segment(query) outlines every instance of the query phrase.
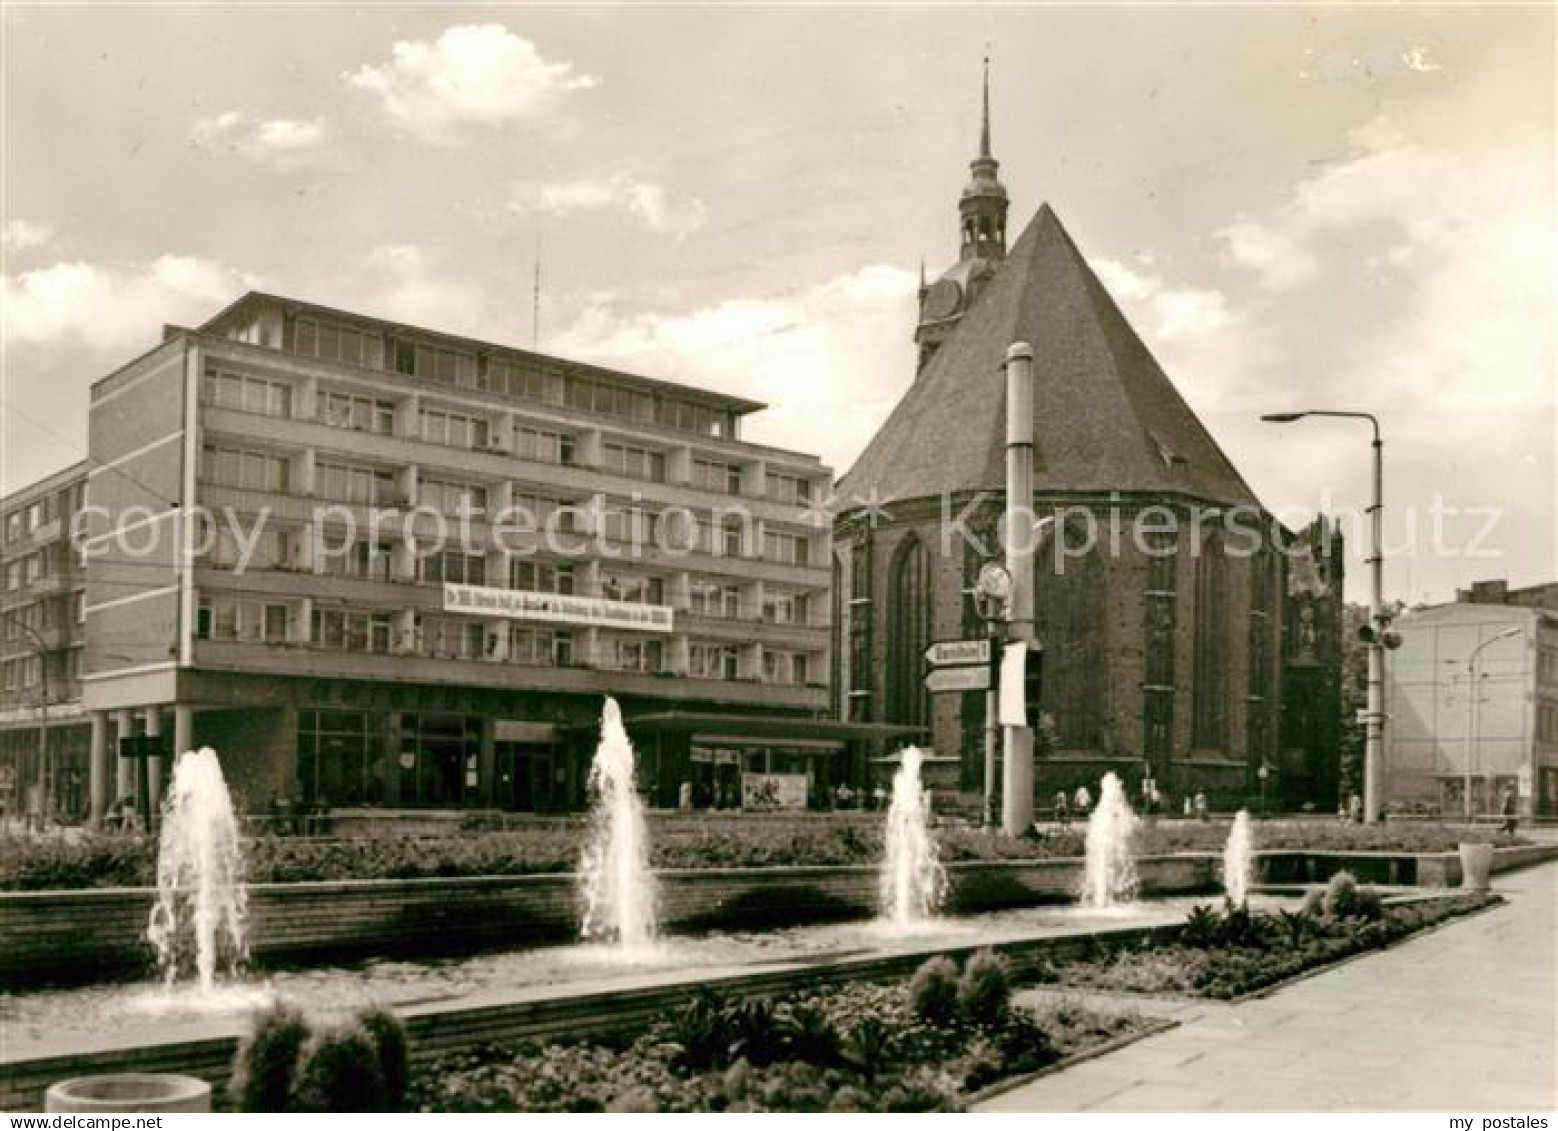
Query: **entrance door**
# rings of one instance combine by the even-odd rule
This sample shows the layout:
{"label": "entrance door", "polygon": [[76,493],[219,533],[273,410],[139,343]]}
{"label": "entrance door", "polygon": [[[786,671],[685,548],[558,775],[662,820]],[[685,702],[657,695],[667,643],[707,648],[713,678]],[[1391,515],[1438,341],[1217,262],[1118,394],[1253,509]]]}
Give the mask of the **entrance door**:
{"label": "entrance door", "polygon": [[551,745],[510,742],[497,742],[494,749],[497,775],[497,801],[506,810],[520,812],[545,812],[554,809],[554,750]]}

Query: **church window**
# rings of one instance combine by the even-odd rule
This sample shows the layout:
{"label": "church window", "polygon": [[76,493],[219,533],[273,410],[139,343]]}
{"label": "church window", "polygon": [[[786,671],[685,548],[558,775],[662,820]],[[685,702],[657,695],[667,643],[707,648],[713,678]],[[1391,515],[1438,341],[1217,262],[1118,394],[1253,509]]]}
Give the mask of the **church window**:
{"label": "church window", "polygon": [[888,718],[895,723],[918,726],[926,724],[929,718],[929,696],[923,685],[923,655],[930,642],[932,609],[928,554],[918,537],[911,535],[895,551],[889,576],[888,625]]}
{"label": "church window", "polygon": [[1199,749],[1223,750],[1227,742],[1228,694],[1228,640],[1226,576],[1227,566],[1222,537],[1213,531],[1204,538],[1196,561],[1195,590],[1195,621],[1192,700],[1192,745]]}

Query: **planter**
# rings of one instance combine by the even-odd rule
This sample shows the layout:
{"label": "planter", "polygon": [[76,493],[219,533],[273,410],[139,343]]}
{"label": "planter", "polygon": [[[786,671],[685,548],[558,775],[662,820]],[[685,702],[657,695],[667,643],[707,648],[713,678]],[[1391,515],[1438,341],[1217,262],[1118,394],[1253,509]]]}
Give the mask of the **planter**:
{"label": "planter", "polygon": [[51,1085],[45,1094],[45,1110],[50,1113],[75,1112],[95,1113],[154,1112],[211,1112],[211,1084],[191,1076],[136,1073],[76,1077]]}
{"label": "planter", "polygon": [[1494,851],[1492,843],[1461,843],[1459,847],[1462,875],[1461,886],[1469,890],[1482,891],[1489,890]]}

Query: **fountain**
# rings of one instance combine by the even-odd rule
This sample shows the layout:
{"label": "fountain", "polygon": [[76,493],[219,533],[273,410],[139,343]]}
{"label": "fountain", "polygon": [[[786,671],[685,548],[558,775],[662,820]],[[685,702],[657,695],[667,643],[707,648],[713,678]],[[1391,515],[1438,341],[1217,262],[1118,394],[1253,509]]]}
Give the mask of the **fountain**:
{"label": "fountain", "polygon": [[218,965],[224,959],[229,973],[246,958],[244,864],[238,823],[216,753],[209,747],[179,755],[162,811],[157,871],[157,900],[151,914],[146,936],[156,949],[165,984],[171,986],[192,956],[198,992],[206,996],[214,990]]}
{"label": "fountain", "polygon": [[947,885],[947,877],[939,861],[937,847],[929,828],[930,811],[921,779],[922,751],[913,746],[902,750],[900,765],[893,780],[886,830],[886,850],[880,880],[880,918],[897,929],[908,928],[934,918],[940,907]]}
{"label": "fountain", "polygon": [[1111,771],[1102,778],[1099,800],[1088,821],[1085,842],[1085,866],[1080,901],[1083,907],[1097,909],[1113,908],[1134,903],[1138,881],[1130,844],[1137,822],[1119,778]]}
{"label": "fountain", "polygon": [[1246,809],[1240,809],[1236,815],[1223,852],[1223,882],[1227,899],[1235,906],[1246,904],[1249,890],[1253,880],[1253,839],[1250,818]]}
{"label": "fountain", "polygon": [[656,935],[656,887],[650,867],[648,830],[645,809],[634,782],[635,753],[624,728],[617,702],[608,696],[602,713],[601,736],[588,778],[591,797],[590,834],[580,864],[582,894],[585,906],[581,932],[585,940],[614,940],[626,954],[650,948]]}

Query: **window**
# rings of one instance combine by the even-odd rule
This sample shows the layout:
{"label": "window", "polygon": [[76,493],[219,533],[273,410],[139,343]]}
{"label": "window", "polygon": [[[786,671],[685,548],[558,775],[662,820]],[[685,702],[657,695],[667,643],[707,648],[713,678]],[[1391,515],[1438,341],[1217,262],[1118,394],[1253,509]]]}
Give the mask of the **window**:
{"label": "window", "polygon": [[278,417],[286,417],[291,415],[291,387],[287,383],[209,367],[203,374],[202,397],[205,402],[217,407]]}
{"label": "window", "polygon": [[393,341],[393,370],[406,375],[448,384],[474,385],[477,371],[476,358],[471,355],[421,342],[399,339]]}
{"label": "window", "polygon": [[667,398],[659,401],[655,409],[655,421],[661,425],[683,431],[718,437],[733,435],[733,431],[729,426],[729,417],[725,412],[689,402]]}
{"label": "window", "polygon": [[1195,748],[1221,750],[1227,742],[1227,637],[1226,564],[1221,537],[1213,531],[1204,541],[1195,565],[1195,610],[1193,660],[1192,743]]}
{"label": "window", "polygon": [[481,554],[471,554],[456,550],[445,550],[418,560],[418,580],[425,584],[440,584],[447,583],[477,585],[485,585],[485,556]]}
{"label": "window", "polygon": [[601,576],[601,596],[609,600],[640,604],[657,605],[662,604],[663,586],[661,578],[605,573]]}
{"label": "window", "polygon": [[[224,527],[217,530],[209,557],[210,564],[222,568],[235,568],[241,565],[246,569],[259,570],[285,568],[292,564],[293,532],[273,529],[243,530],[241,538],[239,532]],[[243,556],[246,549],[250,555],[246,561]]]}
{"label": "window", "polygon": [[509,662],[523,665],[567,667],[572,665],[572,635],[570,631],[515,625],[510,627]]}
{"label": "window", "polygon": [[603,445],[603,470],[609,473],[654,482],[663,482],[665,477],[665,457],[663,453],[636,446],[608,442]]}
{"label": "window", "polygon": [[689,677],[700,678],[733,680],[738,678],[739,658],[736,646],[727,644],[691,641],[689,645]]}
{"label": "window", "polygon": [[5,538],[8,543],[19,540],[23,533],[23,516],[20,510],[7,514],[5,522]]}
{"label": "window", "polygon": [[571,565],[559,566],[531,561],[513,560],[510,564],[510,588],[517,590],[564,595],[572,595],[574,591],[574,571]]}
{"label": "window", "polygon": [[908,725],[924,725],[930,717],[930,700],[923,683],[923,657],[932,637],[932,595],[929,554],[919,538],[911,535],[899,546],[892,559],[888,577],[887,627],[887,717],[890,722]]}
{"label": "window", "polygon": [[515,448],[514,455],[518,458],[545,463],[571,465],[574,461],[574,441],[573,436],[556,431],[523,426],[515,428]]}
{"label": "window", "polygon": [[316,414],[319,422],[332,427],[390,435],[395,431],[395,406],[393,402],[357,394],[320,390],[316,399]]}
{"label": "window", "polygon": [[767,493],[770,498],[782,503],[801,504],[809,502],[811,498],[811,486],[808,480],[799,476],[770,471],[767,478]]}
{"label": "window", "polygon": [[431,508],[441,514],[453,516],[480,516],[486,514],[488,497],[486,486],[442,479],[426,478],[419,483],[418,496],[420,505]]}
{"label": "window", "polygon": [[741,598],[740,588],[733,585],[724,585],[703,579],[692,579],[689,588],[689,611],[697,615],[735,619],[740,616]]}
{"label": "window", "polygon": [[565,380],[560,374],[543,371],[518,361],[504,358],[490,357],[486,359],[485,381],[481,386],[491,391],[528,399],[549,405],[560,406],[565,403]]}
{"label": "window", "polygon": [[806,622],[807,600],[804,595],[778,592],[765,592],[763,603],[763,619],[769,623],[786,624],[801,624]]}
{"label": "window", "polygon": [[341,464],[321,462],[316,467],[316,493],[318,497],[363,506],[382,507],[398,505],[401,500],[395,481],[395,474],[387,470]]}
{"label": "window", "polygon": [[489,428],[485,419],[454,411],[438,409],[422,409],[420,413],[420,434],[423,441],[447,446],[468,449],[486,448],[488,442]]}
{"label": "window", "polygon": [[197,609],[196,637],[203,640],[284,643],[288,638],[289,607],[285,604],[241,599],[203,597]]}
{"label": "window", "polygon": [[809,548],[806,539],[786,532],[769,530],[764,533],[764,560],[793,565],[805,565],[809,558]]}
{"label": "window", "polygon": [[1175,663],[1177,616],[1177,535],[1171,532],[1153,531],[1147,533],[1147,556],[1143,616],[1144,649],[1143,704],[1144,757],[1151,767],[1154,777],[1163,780],[1170,774],[1169,762],[1172,757],[1175,698]]}
{"label": "window", "polygon": [[29,533],[35,532],[44,522],[44,507],[42,502],[35,502],[28,505],[26,509],[26,528]]}
{"label": "window", "polygon": [[807,658],[804,654],[770,649],[764,649],[763,656],[764,680],[771,683],[794,684],[802,684],[806,683],[807,665]]}
{"label": "window", "polygon": [[[1108,722],[1109,664],[1103,552],[1096,547],[1082,556],[1062,557],[1049,551],[1053,548],[1046,542],[1043,551],[1035,554],[1035,633],[1045,646],[1042,710],[1054,719],[1058,744],[1066,750],[1101,751],[1104,747]],[[1074,519],[1063,532],[1052,532],[1045,537],[1065,537],[1065,546],[1088,545],[1085,525]]]}
{"label": "window", "polygon": [[363,653],[385,654],[389,653],[393,632],[393,613],[335,608],[314,608],[311,622],[311,639],[316,646],[333,650]]}
{"label": "window", "polygon": [[742,489],[742,471],[740,465],[698,459],[694,459],[692,485],[709,490],[738,496]]}
{"label": "window", "polygon": [[376,543],[355,539],[348,544],[349,534],[343,532],[339,540],[330,535],[323,537],[324,551],[319,556],[320,571],[326,575],[384,581],[391,580],[392,546],[387,543]]}
{"label": "window", "polygon": [[20,560],[9,563],[6,567],[6,591],[15,591],[20,589],[22,584],[22,564]]}
{"label": "window", "polygon": [[470,660],[481,659],[486,653],[486,630],[482,622],[448,617],[425,616],[418,614],[417,629],[421,652],[435,658]]}
{"label": "window", "polygon": [[662,641],[609,636],[603,636],[600,641],[598,656],[599,666],[612,670],[654,673],[662,670]]}
{"label": "window", "polygon": [[212,483],[246,490],[285,493],[288,489],[290,461],[287,457],[268,452],[209,445],[203,449],[202,477]]}
{"label": "window", "polygon": [[341,324],[306,317],[296,320],[294,331],[294,352],[304,356],[316,357],[324,360],[377,369],[381,364],[383,344],[379,335],[366,332]]}
{"label": "window", "polygon": [[[518,532],[530,532],[541,533],[552,529],[562,533],[576,532],[579,512],[571,501],[538,494],[532,489],[516,486],[511,497],[509,520]],[[560,511],[561,515],[554,520],[553,516]]]}

